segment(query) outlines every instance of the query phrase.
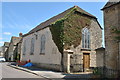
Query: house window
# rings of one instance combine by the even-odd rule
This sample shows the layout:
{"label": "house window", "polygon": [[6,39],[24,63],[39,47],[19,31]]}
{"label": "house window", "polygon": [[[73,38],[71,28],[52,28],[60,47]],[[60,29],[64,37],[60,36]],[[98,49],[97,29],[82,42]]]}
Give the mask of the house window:
{"label": "house window", "polygon": [[34,45],[35,41],[33,37],[31,40],[31,50],[30,54],[33,55],[34,53]]}
{"label": "house window", "polygon": [[41,38],[41,43],[40,54],[45,54],[45,45],[46,39],[45,35],[42,35]]}
{"label": "house window", "polygon": [[57,53],[57,50],[54,46],[52,49],[52,53],[55,54]]}
{"label": "house window", "polygon": [[90,47],[90,33],[88,29],[89,28],[83,28],[82,31],[82,48],[84,48],[89,49]]}
{"label": "house window", "polygon": [[26,41],[25,39],[23,46],[23,55],[25,55],[26,51]]}

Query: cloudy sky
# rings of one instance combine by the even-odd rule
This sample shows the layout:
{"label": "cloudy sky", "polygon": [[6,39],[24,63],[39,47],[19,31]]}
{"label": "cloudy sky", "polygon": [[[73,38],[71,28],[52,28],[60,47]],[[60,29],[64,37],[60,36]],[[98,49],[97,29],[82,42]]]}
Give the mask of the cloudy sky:
{"label": "cloudy sky", "polygon": [[101,10],[106,3],[107,2],[63,2],[65,3],[61,2],[2,2],[2,27],[0,27],[2,31],[0,34],[0,46],[4,45],[3,44],[3,42],[9,42],[11,38],[11,36],[18,36],[18,35],[20,32],[24,34],[31,30],[31,29],[35,27],[42,22],[62,12],[69,8],[74,6],[75,5],[79,6],[81,8],[97,17],[99,22],[103,28],[103,14]]}

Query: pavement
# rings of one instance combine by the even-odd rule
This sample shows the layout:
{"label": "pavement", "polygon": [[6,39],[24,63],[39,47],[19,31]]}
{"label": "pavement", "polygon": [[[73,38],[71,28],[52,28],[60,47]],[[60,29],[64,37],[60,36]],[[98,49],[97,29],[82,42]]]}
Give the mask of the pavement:
{"label": "pavement", "polygon": [[40,76],[47,79],[56,79],[54,78],[58,79],[62,79],[65,80],[63,79],[73,78],[71,79],[75,78],[76,79],[77,78],[81,80],[82,79],[87,79],[91,78],[92,74],[93,73],[87,72],[75,73],[67,74],[69,73],[57,72],[48,70],[42,69],[36,67],[32,67],[28,68],[17,66],[8,64],[10,65],[7,66],[11,66],[10,67],[18,69],[24,71],[31,73],[35,75]]}
{"label": "pavement", "polygon": [[46,80],[46,79],[40,76],[35,75],[22,70],[17,69],[7,66],[8,63],[4,62],[5,63],[0,63],[2,72],[0,74],[1,77],[4,78],[30,78],[28,79],[33,78],[39,78],[37,79],[41,78],[45,80]]}

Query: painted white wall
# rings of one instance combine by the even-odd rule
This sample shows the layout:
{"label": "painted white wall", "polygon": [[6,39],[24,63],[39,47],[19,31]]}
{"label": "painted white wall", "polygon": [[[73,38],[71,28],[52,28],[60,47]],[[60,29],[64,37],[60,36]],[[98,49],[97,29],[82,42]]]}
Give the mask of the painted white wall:
{"label": "painted white wall", "polygon": [[[61,64],[61,53],[59,52],[57,47],[52,39],[52,35],[50,31],[49,27],[46,28],[41,30],[37,32],[26,36],[24,38],[23,36],[23,41],[21,47],[21,51],[22,53],[23,54],[24,42],[26,39],[26,51],[25,55],[23,55],[22,55],[21,60],[24,61],[29,60],[30,58],[31,62],[35,63],[39,63],[54,64]],[[41,55],[40,52],[40,47],[42,47],[41,44],[41,36],[44,34],[46,38],[45,49],[45,55]],[[30,55],[31,43],[31,39],[34,38],[35,39],[34,50],[34,54],[32,55]],[[35,34],[39,35],[38,36],[37,40]]]}

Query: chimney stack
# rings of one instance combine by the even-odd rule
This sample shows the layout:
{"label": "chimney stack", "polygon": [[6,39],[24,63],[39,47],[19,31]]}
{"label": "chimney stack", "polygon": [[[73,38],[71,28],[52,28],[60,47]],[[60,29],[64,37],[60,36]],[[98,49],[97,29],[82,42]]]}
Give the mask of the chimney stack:
{"label": "chimney stack", "polygon": [[19,33],[19,37],[22,37],[22,33]]}

